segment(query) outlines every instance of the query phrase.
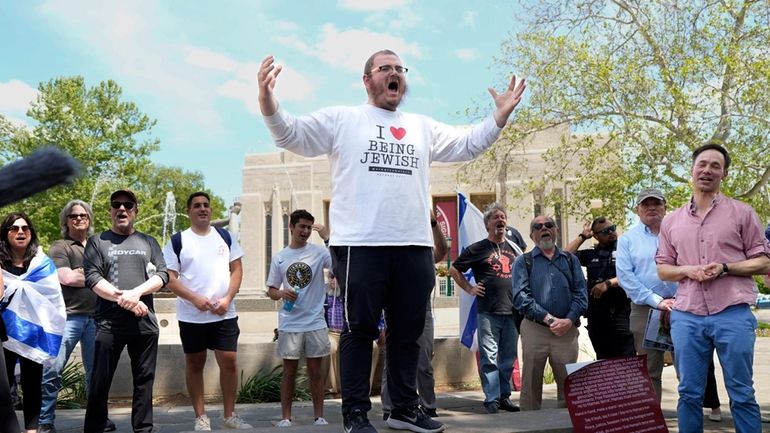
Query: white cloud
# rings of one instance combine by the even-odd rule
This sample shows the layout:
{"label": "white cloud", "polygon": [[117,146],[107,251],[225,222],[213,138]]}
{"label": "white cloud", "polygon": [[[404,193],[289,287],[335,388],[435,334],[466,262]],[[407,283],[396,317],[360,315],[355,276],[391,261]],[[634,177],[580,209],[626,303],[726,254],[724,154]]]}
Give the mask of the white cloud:
{"label": "white cloud", "polygon": [[38,90],[22,81],[14,79],[4,83],[0,82],[0,112],[7,113],[25,113],[29,107],[31,102],[35,100],[38,94]]}
{"label": "white cloud", "polygon": [[408,3],[407,0],[339,0],[338,4],[340,8],[345,9],[364,12],[388,10],[402,7]]}
{"label": "white cloud", "polygon": [[220,115],[212,108],[216,95],[206,76],[190,73],[190,64],[216,69],[236,67],[225,56],[199,48],[194,48],[168,37],[170,35],[183,34],[184,25],[172,14],[162,9],[163,4],[149,0],[140,0],[128,2],[94,2],[86,0],[50,0],[40,6],[40,10],[59,30],[63,37],[72,38],[89,52],[94,62],[101,62],[111,69],[125,89],[153,95],[157,100],[173,101],[174,111],[168,110],[161,120],[165,123],[184,130],[192,122],[213,129],[222,129]]}
{"label": "white cloud", "polygon": [[306,55],[315,57],[328,64],[339,68],[355,72],[362,71],[365,60],[375,51],[381,49],[389,49],[399,54],[404,62],[407,57],[423,58],[423,52],[417,43],[409,43],[402,39],[388,34],[375,32],[365,29],[340,30],[333,24],[328,23],[323,25],[321,32],[314,46],[310,46],[295,36],[281,38],[280,42],[297,50]]}
{"label": "white cloud", "polygon": [[236,70],[239,66],[237,62],[226,55],[202,48],[192,47],[186,47],[187,55],[184,59],[188,64],[206,69],[218,70],[228,72]]}
{"label": "white cloud", "polygon": [[463,48],[455,50],[454,54],[461,60],[466,61],[470,61],[475,60],[478,56],[477,50],[470,48]]}
{"label": "white cloud", "polygon": [[299,25],[293,22],[281,20],[272,20],[271,22],[272,30],[277,31],[287,32],[296,31],[299,29]]}
{"label": "white cloud", "polygon": [[475,28],[476,26],[476,20],[478,16],[478,12],[474,11],[464,11],[461,17],[460,27],[464,27]]}
{"label": "white cloud", "polygon": [[[216,89],[218,95],[242,101],[247,110],[254,114],[259,114],[258,95],[258,86],[256,80],[259,64],[253,62],[240,65],[236,77],[227,81]],[[308,79],[296,71],[284,65],[278,79],[275,91],[277,98],[282,101],[302,101],[312,98],[314,87]]]}

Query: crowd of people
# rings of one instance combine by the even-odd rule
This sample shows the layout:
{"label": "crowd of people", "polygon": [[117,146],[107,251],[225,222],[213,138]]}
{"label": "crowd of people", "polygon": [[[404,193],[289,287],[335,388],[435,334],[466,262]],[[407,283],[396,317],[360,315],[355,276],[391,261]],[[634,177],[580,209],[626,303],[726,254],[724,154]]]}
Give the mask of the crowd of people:
{"label": "crowd of people", "polygon": [[[578,237],[560,249],[558,222],[544,214],[530,221],[531,251],[521,239],[509,240],[506,209],[494,203],[483,216],[488,236],[464,249],[449,271],[459,287],[476,297],[480,377],[486,412],[540,410],[546,360],[551,365],[557,384],[558,405],[563,406],[567,364],[577,362],[580,319],[586,316],[589,337],[599,359],[643,355],[659,400],[664,354],[643,344],[651,310],[671,331],[679,380],[678,421],[681,432],[703,431],[703,406],[713,421],[721,420],[712,353],[718,353],[737,431],[760,431],[761,419],[752,384],[755,319],[749,308],[757,296],[752,276],[770,274],[770,249],[754,209],[719,192],[730,165],[729,152],[718,144],[706,144],[692,154],[692,199],[666,217],[666,197],[657,189],[642,189],[635,203],[640,223],[618,238],[614,223],[601,216],[586,224]],[[433,341],[431,295],[435,281],[434,264],[446,255],[446,243],[429,205],[429,166],[431,162],[472,160],[495,142],[521,98],[526,84],[514,76],[503,93],[489,89],[496,110],[471,128],[455,128],[426,117],[397,110],[407,90],[406,69],[396,53],[385,49],[372,54],[365,64],[362,78],[369,100],[361,106],[324,108],[308,115],[294,116],[280,106],[273,90],[282,69],[270,55],[261,62],[258,75],[260,111],[277,147],[306,156],[328,155],[331,166],[330,232],[305,210],[295,210],[289,218],[290,244],[272,257],[266,284],[269,298],[283,301],[278,320],[276,349],[283,362],[280,427],[292,426],[292,405],[300,359],[305,358],[316,425],[325,425],[323,395],[330,381],[342,395],[343,428],[346,433],[377,433],[368,419],[375,341],[384,349],[383,406],[388,427],[424,433],[439,433],[446,428],[438,419],[431,367]],[[210,198],[204,191],[191,194],[186,204],[191,227],[172,236],[165,246],[134,228],[140,202],[134,192],[121,188],[110,195],[110,229],[93,234],[91,206],[78,199],[65,204],[60,215],[61,238],[43,255],[32,221],[22,212],[9,213],[0,226],[0,295],[5,301],[0,335],[7,343],[0,361],[8,374],[0,376],[0,433],[19,432],[10,392],[18,360],[23,401],[23,431],[55,433],[55,407],[63,367],[79,342],[87,383],[86,433],[116,430],[108,415],[108,395],[123,349],[129,353],[133,383],[131,422],[134,433],[153,432],[153,394],[159,330],[154,314],[153,293],[165,286],[175,293],[187,388],[195,414],[194,431],[212,430],[212,421],[205,412],[203,374],[209,349],[213,351],[220,374],[223,428],[251,428],[235,411],[237,350],[240,331],[234,301],[243,277],[242,248],[230,233],[213,225]],[[17,329],[27,319],[12,306],[24,298],[48,305],[55,313],[43,321],[42,331],[59,331],[36,351],[28,351]],[[511,400],[514,360],[522,362],[519,404]],[[314,230],[324,241],[324,246],[308,242]],[[597,242],[593,248],[579,249],[591,237]]]}

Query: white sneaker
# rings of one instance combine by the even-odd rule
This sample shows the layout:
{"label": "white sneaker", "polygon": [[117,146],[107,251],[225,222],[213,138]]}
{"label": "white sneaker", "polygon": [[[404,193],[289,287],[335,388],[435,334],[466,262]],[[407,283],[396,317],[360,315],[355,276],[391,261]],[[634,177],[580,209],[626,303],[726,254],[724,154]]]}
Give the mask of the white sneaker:
{"label": "white sneaker", "polygon": [[284,419],[282,420],[276,424],[276,427],[283,428],[287,427],[291,427],[292,424],[290,420],[288,419]]}
{"label": "white sneaker", "polygon": [[233,415],[229,417],[223,419],[224,427],[230,429],[250,429],[254,427],[246,423],[234,412]]}
{"label": "white sneaker", "polygon": [[319,417],[315,419],[314,425],[319,426],[327,425],[329,424],[325,418],[321,417]]}
{"label": "white sneaker", "polygon": [[194,430],[197,431],[211,431],[210,420],[207,415],[203,414],[195,419]]}

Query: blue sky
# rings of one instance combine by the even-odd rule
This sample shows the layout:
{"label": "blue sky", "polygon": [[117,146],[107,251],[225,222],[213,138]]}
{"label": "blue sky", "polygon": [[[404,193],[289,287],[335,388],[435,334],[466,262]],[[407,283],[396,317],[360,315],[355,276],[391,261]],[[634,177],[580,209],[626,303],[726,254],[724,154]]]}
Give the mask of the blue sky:
{"label": "blue sky", "polygon": [[361,82],[363,64],[370,53],[386,47],[399,53],[408,71],[410,92],[400,109],[426,114],[449,123],[468,123],[463,111],[479,101],[488,113],[493,107],[486,87],[501,87],[504,76],[490,69],[503,41],[521,24],[516,18],[518,8],[513,1],[408,0],[224,1],[9,1],[0,2],[0,113],[16,122],[31,124],[24,114],[40,82],[59,76],[82,75],[90,87],[105,79],[113,79],[124,89],[124,99],[135,102],[140,110],[158,121],[151,134],[161,140],[161,149],[152,156],[153,162],[203,172],[208,187],[229,202],[242,193],[241,174],[245,154],[276,151],[258,112],[255,76],[259,62],[269,53],[285,66],[275,90],[283,106],[298,115],[328,105],[362,104],[367,98]]}

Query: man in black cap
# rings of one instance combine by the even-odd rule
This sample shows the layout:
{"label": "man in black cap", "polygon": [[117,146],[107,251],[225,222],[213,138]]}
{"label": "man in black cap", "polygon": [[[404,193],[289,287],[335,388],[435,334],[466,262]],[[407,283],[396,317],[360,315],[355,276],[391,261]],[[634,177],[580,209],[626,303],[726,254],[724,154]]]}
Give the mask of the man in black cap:
{"label": "man in black cap", "polygon": [[131,364],[134,388],[131,421],[134,433],[150,433],[153,428],[153,414],[152,397],[158,344],[159,330],[154,311],[152,294],[168,283],[168,275],[161,248],[155,239],[148,235],[136,231],[133,225],[138,212],[138,204],[135,194],[128,190],[117,190],[110,197],[111,228],[90,238],[85,251],[84,264],[86,285],[98,295],[95,317],[97,329],[93,369],[84,424],[84,433],[103,433],[107,416],[109,389],[123,349],[127,348]]}

